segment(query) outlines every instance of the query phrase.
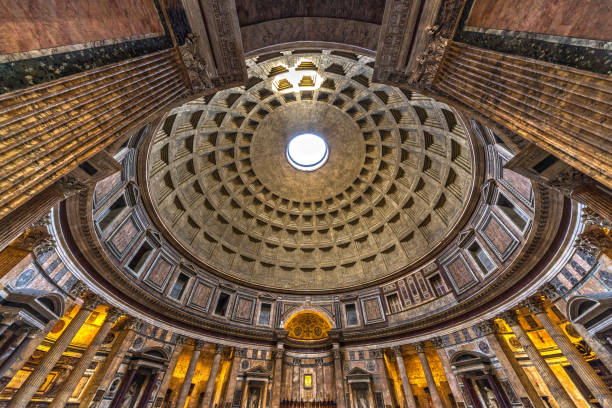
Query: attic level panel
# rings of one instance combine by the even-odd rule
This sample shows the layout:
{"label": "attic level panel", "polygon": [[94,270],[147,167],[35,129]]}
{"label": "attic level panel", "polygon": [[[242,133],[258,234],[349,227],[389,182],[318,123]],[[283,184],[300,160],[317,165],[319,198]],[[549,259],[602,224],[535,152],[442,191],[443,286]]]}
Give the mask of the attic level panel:
{"label": "attic level panel", "polygon": [[377,24],[381,24],[386,0],[285,0],[281,1],[275,0],[236,0],[236,4],[240,26],[243,27],[272,20],[299,17],[319,17],[336,18]]}
{"label": "attic level panel", "polygon": [[0,54],[7,54],[107,40],[147,36],[163,35],[164,31],[157,11],[152,0],[112,1],[112,8],[109,1],[98,2],[89,0],[24,0],[20,1],[0,0]]}
{"label": "attic level panel", "polygon": [[557,1],[541,0],[518,0],[512,3],[493,0],[474,0],[466,25],[470,27],[537,33],[565,37],[572,37],[608,41],[612,38],[612,24],[609,23],[612,18],[612,9],[609,2],[594,0],[561,0]]}

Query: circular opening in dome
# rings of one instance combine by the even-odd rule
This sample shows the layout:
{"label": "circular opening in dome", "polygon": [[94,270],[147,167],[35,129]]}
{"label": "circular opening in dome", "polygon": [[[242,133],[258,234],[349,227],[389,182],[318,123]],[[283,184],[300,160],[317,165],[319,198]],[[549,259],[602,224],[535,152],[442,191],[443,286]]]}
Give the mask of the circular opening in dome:
{"label": "circular opening in dome", "polygon": [[324,165],[328,158],[328,148],[327,144],[323,138],[317,135],[309,133],[304,133],[294,137],[289,141],[286,152],[287,158],[291,165],[297,169],[304,171],[314,171]]}

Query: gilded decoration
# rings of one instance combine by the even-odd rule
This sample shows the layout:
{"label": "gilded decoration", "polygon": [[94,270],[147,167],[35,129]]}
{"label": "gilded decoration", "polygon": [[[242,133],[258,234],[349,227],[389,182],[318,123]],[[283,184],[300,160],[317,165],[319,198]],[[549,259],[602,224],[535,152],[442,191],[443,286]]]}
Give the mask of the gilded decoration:
{"label": "gilded decoration", "polygon": [[328,332],[332,327],[328,320],[319,313],[312,311],[305,311],[295,315],[285,324],[285,329],[288,333],[288,337],[297,340],[320,340],[328,337]]}

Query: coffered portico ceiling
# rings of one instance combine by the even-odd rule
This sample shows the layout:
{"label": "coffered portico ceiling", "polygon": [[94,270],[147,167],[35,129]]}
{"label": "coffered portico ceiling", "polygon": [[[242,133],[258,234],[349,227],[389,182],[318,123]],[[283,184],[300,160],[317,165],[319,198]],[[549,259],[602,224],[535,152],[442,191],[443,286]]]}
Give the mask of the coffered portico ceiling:
{"label": "coffered portico ceiling", "polygon": [[[246,86],[222,91],[173,110],[153,134],[148,147],[146,170],[148,199],[167,238],[217,274],[249,283],[280,289],[310,290],[339,289],[366,284],[399,272],[425,258],[453,233],[472,191],[472,149],[465,127],[447,106],[418,94],[371,82],[373,59],[340,52],[279,53],[262,61],[247,60],[249,79]],[[327,162],[316,171],[300,171],[287,162],[287,142],[300,133],[313,133],[322,137],[329,148]]]}

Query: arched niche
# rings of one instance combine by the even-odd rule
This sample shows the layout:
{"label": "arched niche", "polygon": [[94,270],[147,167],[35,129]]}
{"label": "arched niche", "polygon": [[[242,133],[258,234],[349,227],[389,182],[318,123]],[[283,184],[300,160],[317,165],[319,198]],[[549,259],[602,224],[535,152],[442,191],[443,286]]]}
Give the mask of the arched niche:
{"label": "arched niche", "polygon": [[583,325],[590,333],[595,333],[607,330],[608,328],[612,327],[612,293],[606,292],[594,294],[574,296],[568,301],[567,308],[567,316],[572,323]]}
{"label": "arched niche", "polygon": [[302,310],[292,315],[287,321],[284,326],[284,328],[287,332],[288,338],[296,340],[305,340],[309,341],[316,340],[322,340],[328,338],[328,332],[332,329],[332,325],[327,317],[318,311],[314,310]]}

